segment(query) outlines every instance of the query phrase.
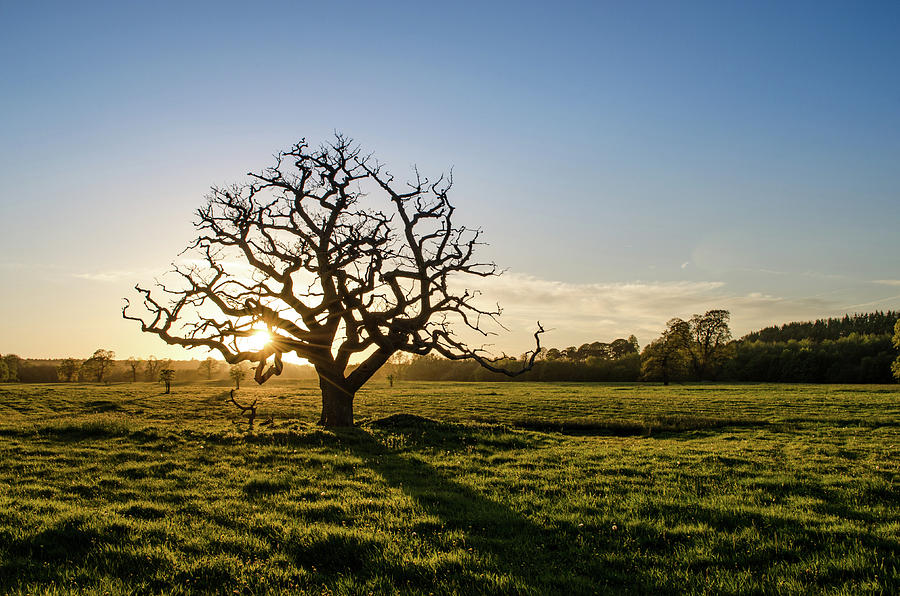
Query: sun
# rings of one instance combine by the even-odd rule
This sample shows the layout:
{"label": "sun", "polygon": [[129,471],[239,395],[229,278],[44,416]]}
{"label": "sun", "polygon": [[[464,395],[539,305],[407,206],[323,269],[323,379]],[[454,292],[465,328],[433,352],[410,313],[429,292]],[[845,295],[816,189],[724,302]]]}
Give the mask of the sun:
{"label": "sun", "polygon": [[243,339],[242,343],[245,348],[250,351],[257,351],[262,349],[273,340],[270,332],[266,330],[257,330],[251,335]]}

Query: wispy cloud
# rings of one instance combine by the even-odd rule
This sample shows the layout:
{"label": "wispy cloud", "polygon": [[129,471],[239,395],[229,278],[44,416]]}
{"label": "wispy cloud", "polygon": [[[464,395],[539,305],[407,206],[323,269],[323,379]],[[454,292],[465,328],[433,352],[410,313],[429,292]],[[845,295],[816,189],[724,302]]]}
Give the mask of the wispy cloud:
{"label": "wispy cloud", "polygon": [[608,340],[634,333],[643,344],[656,337],[671,317],[686,318],[713,308],[724,308],[732,311],[732,328],[737,336],[757,328],[790,320],[803,320],[831,314],[838,306],[832,300],[820,297],[788,298],[757,292],[743,294],[730,291],[723,281],[682,281],[666,282],[646,281],[594,284],[585,284],[546,280],[519,274],[506,274],[498,278],[487,279],[480,286],[486,299],[496,300],[503,308],[502,323],[512,331],[507,337],[497,337],[497,345],[514,352],[513,346],[525,346],[537,320],[553,331],[545,339],[549,345],[569,345],[596,340]]}
{"label": "wispy cloud", "polygon": [[894,279],[882,279],[880,280],[873,280],[872,283],[883,285],[892,286],[896,286],[900,287],[900,280]]}
{"label": "wispy cloud", "polygon": [[128,271],[108,271],[106,272],[82,273],[73,274],[72,276],[78,279],[103,283],[116,282],[126,279],[135,278],[135,273]]}
{"label": "wispy cloud", "polygon": [[[102,283],[114,283],[123,281],[136,282],[148,282],[154,279],[163,277],[172,272],[172,265],[163,268],[125,269],[113,269],[73,273],[71,277],[88,281]],[[235,261],[222,261],[218,264],[227,271],[240,279],[249,279],[250,274],[254,269],[249,264]],[[207,268],[207,261],[200,259],[179,259],[174,263],[181,268],[187,269],[195,266],[202,270]]]}
{"label": "wispy cloud", "polygon": [[883,308],[885,307],[890,308],[893,302],[900,299],[900,294],[891,296],[880,298],[872,301],[856,304],[847,305],[840,308],[842,309],[840,310],[849,311],[866,308]]}
{"label": "wispy cloud", "polygon": [[826,280],[835,281],[848,279],[847,275],[827,273],[813,270],[799,271],[778,270],[766,268],[752,267],[740,267],[731,269],[732,272],[739,272],[766,275],[777,276],[781,277],[790,276],[821,280]]}
{"label": "wispy cloud", "polygon": [[89,272],[73,273],[69,275],[74,278],[92,282],[103,283],[116,283],[126,281],[130,283],[150,281],[164,272],[160,269],[116,270],[105,270]]}

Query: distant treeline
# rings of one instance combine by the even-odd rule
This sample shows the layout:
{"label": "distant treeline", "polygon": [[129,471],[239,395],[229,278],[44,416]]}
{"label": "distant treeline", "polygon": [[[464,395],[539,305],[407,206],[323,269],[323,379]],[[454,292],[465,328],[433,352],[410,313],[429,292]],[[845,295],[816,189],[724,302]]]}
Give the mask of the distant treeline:
{"label": "distant treeline", "polygon": [[720,377],[724,380],[768,382],[851,383],[890,383],[894,381],[891,369],[892,362],[897,358],[897,351],[892,344],[892,337],[888,334],[877,334],[862,335],[852,333],[834,340],[815,341],[808,339],[772,342],[756,341],[737,341],[734,353],[723,365]]}
{"label": "distant treeline", "polygon": [[[170,369],[175,371],[174,383],[208,381],[219,381],[231,385],[230,368],[224,361],[215,360],[211,367],[202,360],[134,359],[132,360],[110,360],[108,369],[103,372],[99,382],[159,382],[159,375],[162,369]],[[0,381],[15,381],[29,383],[60,382],[98,382],[98,373],[94,357],[83,359],[68,358],[62,359],[22,359],[15,355],[6,355],[0,361],[4,361],[6,376],[0,370]],[[316,378],[314,369],[309,366],[285,363],[281,378],[294,379],[309,379]]]}
{"label": "distant treeline", "polygon": [[[641,358],[636,352],[616,359],[602,359],[593,357],[582,361],[562,359],[536,361],[533,369],[519,376],[511,377],[489,371],[473,361],[452,361],[431,355],[412,358],[407,364],[399,366],[394,378],[411,380],[462,381],[545,381],[558,382],[567,381],[590,382],[613,381],[623,382],[639,380],[641,365]],[[511,370],[521,367],[522,362],[511,359],[497,363]]]}
{"label": "distant treeline", "polygon": [[819,319],[812,322],[792,322],[779,326],[771,326],[748,334],[741,338],[743,342],[763,342],[772,343],[807,340],[815,342],[822,342],[826,340],[835,340],[855,334],[859,336],[873,335],[878,336],[891,336],[894,332],[894,327],[900,316],[900,311],[877,312],[848,315],[838,318]]}
{"label": "distant treeline", "polygon": [[[491,372],[470,361],[451,361],[433,356],[414,357],[394,367],[391,373],[397,379],[448,381],[572,381],[576,382],[693,381],[704,380],[762,382],[852,383],[890,383],[896,381],[891,367],[898,357],[897,341],[894,336],[900,313],[896,311],[867,313],[807,322],[790,323],[753,332],[733,342],[727,325],[729,312],[718,310],[695,316],[688,321],[672,318],[663,334],[639,353],[634,336],[606,343],[595,342],[576,347],[543,349],[531,371],[514,378]],[[510,371],[522,366],[522,360],[509,359],[504,363]]]}
{"label": "distant treeline", "polygon": [[[490,371],[471,360],[453,361],[432,355],[422,356],[395,355],[379,372],[379,377],[390,380],[465,381],[572,381],[576,382],[691,381],[715,380],[720,381],[835,383],[890,383],[900,376],[900,312],[893,311],[858,314],[765,328],[732,342],[728,324],[730,313],[724,310],[712,310],[687,320],[673,318],[659,337],[640,350],[634,335],[606,343],[598,341],[564,348],[543,348],[531,370],[514,378]],[[159,381],[161,369],[175,370],[175,382],[229,380],[230,368],[223,362],[211,359],[183,361],[148,359],[114,360],[114,353],[100,349],[87,359],[27,360],[10,353],[0,357],[0,381],[43,382],[116,382]],[[316,379],[313,367],[286,364],[281,378]],[[522,368],[522,357],[496,363],[510,370]]]}
{"label": "distant treeline", "polygon": [[735,344],[729,359],[723,363],[721,374],[722,380],[751,381],[850,383],[890,383],[896,381],[891,364],[899,359],[897,345],[900,340],[900,333],[897,329],[900,311],[877,311],[809,322],[794,322],[777,327],[773,326],[748,334]]}

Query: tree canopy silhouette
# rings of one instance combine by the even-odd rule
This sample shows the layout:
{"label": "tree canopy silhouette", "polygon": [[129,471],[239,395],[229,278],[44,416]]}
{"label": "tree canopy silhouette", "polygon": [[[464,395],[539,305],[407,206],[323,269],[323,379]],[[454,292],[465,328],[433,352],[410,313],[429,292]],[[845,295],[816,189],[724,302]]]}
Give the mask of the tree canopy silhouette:
{"label": "tree canopy silhouette", "polygon": [[679,335],[690,362],[692,370],[698,380],[706,380],[710,374],[714,374],[726,356],[732,335],[729,326],[730,312],[723,309],[708,310],[704,315],[695,314],[686,322],[677,318],[670,320],[667,324],[669,330],[674,330]]}
{"label": "tree canopy silhouette", "polygon": [[109,375],[116,365],[114,352],[103,349],[97,349],[90,358],[85,361],[81,366],[82,373],[87,377],[102,383]]}
{"label": "tree canopy silhouette", "polygon": [[[140,322],[142,330],[157,335],[169,344],[218,350],[231,365],[247,360],[256,363],[254,379],[260,384],[283,370],[282,355],[291,351],[313,364],[319,376],[323,403],[320,423],[329,426],[351,425],[354,393],[397,351],[423,355],[433,352],[453,360],[470,359],[491,370],[514,376],[531,368],[540,346],[541,325],[534,334],[536,347],[514,371],[505,368],[482,347],[471,346],[457,332],[461,327],[482,338],[493,332],[485,324],[496,322],[501,309],[477,305],[478,291],[464,288],[460,280],[500,275],[497,265],[476,260],[481,229],[455,225],[448,195],[453,180],[446,175],[430,181],[414,169],[412,181],[400,185],[377,161],[344,136],[338,134],[333,141],[314,149],[303,140],[276,155],[275,165],[257,174],[248,174],[251,181],[223,188],[213,187],[195,222],[199,235],[186,251],[191,257],[175,265],[170,277],[153,291],[136,285],[146,311],[140,315],[129,314],[127,298],[122,317]],[[252,343],[263,329],[271,336],[261,347]]]}

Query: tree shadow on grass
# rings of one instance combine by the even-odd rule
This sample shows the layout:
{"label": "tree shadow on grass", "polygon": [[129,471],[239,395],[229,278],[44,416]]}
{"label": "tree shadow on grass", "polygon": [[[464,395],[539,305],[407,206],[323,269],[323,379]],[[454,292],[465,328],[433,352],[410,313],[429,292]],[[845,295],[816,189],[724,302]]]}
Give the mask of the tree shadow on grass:
{"label": "tree shadow on grass", "polygon": [[[712,556],[699,558],[690,564],[700,573],[737,569],[746,569],[761,577],[778,564],[808,566],[811,561],[823,568],[818,572],[803,578],[808,592],[833,591],[853,593],[860,590],[860,586],[879,586],[875,593],[897,593],[897,566],[886,567],[879,571],[875,563],[880,559],[882,565],[900,559],[900,542],[877,534],[864,525],[850,531],[838,524],[814,519],[805,519],[792,515],[781,515],[777,509],[767,512],[760,509],[724,510],[695,503],[658,505],[652,514],[664,517],[673,523],[704,524],[716,529],[721,536],[735,536],[735,542],[721,540],[712,547]],[[656,544],[674,547],[689,548],[692,536],[682,533],[669,536]],[[879,554],[866,563],[858,564],[859,553],[846,555],[854,550]],[[784,492],[807,493],[803,487]],[[752,530],[748,538],[742,533]]]}
{"label": "tree shadow on grass", "polygon": [[[428,514],[439,519],[439,524],[420,523],[411,529],[423,539],[438,542],[440,533],[451,531],[464,537],[462,545],[471,556],[470,575],[494,577],[493,584],[478,587],[490,592],[582,594],[634,592],[645,593],[667,592],[666,586],[655,585],[637,569],[635,562],[625,556],[615,556],[613,544],[601,545],[595,538],[579,541],[580,528],[543,525],[464,484],[407,451],[391,449],[365,428],[339,430],[335,433],[348,448],[392,487],[400,489]],[[405,433],[417,437],[416,444],[443,443],[446,438],[460,432],[459,441],[468,441],[465,428],[411,417],[387,425],[372,423],[377,428],[390,428],[393,433]],[[608,552],[597,553],[598,546]]]}
{"label": "tree shadow on grass", "polygon": [[729,430],[754,428],[770,430],[780,430],[781,426],[775,425],[768,421],[744,418],[669,415],[648,417],[640,421],[623,420],[587,421],[571,420],[561,421],[534,419],[524,419],[508,422],[509,426],[520,429],[576,436],[655,436],[661,438],[695,438],[699,435],[708,436]]}
{"label": "tree shadow on grass", "polygon": [[[27,586],[26,591],[33,590],[35,585],[52,586],[66,590],[78,591],[91,582],[94,576],[99,575],[129,579],[139,576],[147,569],[162,565],[163,561],[150,554],[131,552],[122,546],[128,544],[131,537],[130,530],[121,524],[113,523],[100,524],[94,523],[86,516],[75,515],[58,520],[32,534],[19,537],[9,532],[0,532],[0,590],[5,593],[20,590]],[[81,585],[66,583],[77,580]]]}

